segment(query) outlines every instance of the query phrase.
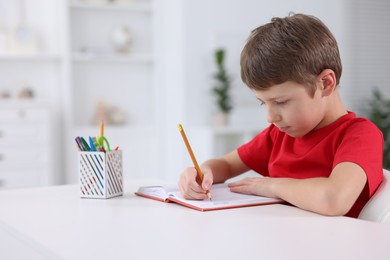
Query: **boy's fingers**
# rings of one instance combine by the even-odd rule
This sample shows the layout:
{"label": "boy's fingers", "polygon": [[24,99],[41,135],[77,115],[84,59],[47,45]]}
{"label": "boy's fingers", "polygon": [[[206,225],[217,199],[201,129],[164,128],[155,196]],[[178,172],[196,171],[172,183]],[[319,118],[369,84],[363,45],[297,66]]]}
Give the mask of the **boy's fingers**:
{"label": "boy's fingers", "polygon": [[204,178],[202,184],[202,188],[205,190],[211,189],[209,188],[211,187],[213,182],[211,178]]}
{"label": "boy's fingers", "polygon": [[195,183],[191,183],[191,185],[189,185],[189,189],[187,190],[191,191],[191,190],[197,193],[204,193],[204,191],[202,187],[196,182]]}
{"label": "boy's fingers", "polygon": [[203,192],[205,191],[200,192],[200,193],[193,190],[188,190],[185,194],[184,198],[186,199],[203,200],[207,198],[207,195]]}
{"label": "boy's fingers", "polygon": [[181,192],[184,198],[187,199],[192,199],[201,200],[207,198],[207,196],[205,193],[205,192],[199,184],[195,182],[193,182],[189,185],[188,185],[180,187]]}
{"label": "boy's fingers", "polygon": [[213,182],[212,174],[211,173],[207,173],[203,175],[203,180],[201,185],[197,182],[199,181],[198,177],[198,173],[194,167],[188,167],[182,174],[179,180],[179,185],[180,191],[184,198],[187,199],[203,200],[208,198],[206,194],[206,190],[208,190],[211,186]]}
{"label": "boy's fingers", "polygon": [[187,168],[181,176],[181,180],[179,181],[185,186],[192,186],[196,183],[197,173],[195,169],[196,168],[190,167],[188,168]]}
{"label": "boy's fingers", "polygon": [[243,185],[248,184],[244,182],[246,181],[241,180],[237,180],[239,181],[232,182],[227,185],[230,187],[234,187]]}
{"label": "boy's fingers", "polygon": [[204,189],[201,187],[197,181],[198,174],[195,168],[194,167],[190,167],[186,169],[184,174],[181,175],[182,179],[179,183],[180,189],[182,194],[185,199],[203,199],[206,197]]}
{"label": "boy's fingers", "polygon": [[207,171],[205,172],[204,173],[202,184],[202,188],[205,190],[209,190],[213,183],[213,178],[212,173],[211,173]]}

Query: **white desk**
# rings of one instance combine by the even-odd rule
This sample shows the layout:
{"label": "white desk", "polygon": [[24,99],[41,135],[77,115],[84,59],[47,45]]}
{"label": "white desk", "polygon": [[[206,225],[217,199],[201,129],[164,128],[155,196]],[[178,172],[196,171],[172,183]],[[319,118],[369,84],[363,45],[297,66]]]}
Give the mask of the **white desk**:
{"label": "white desk", "polygon": [[12,251],[17,256],[24,251],[38,259],[191,259],[351,259],[390,259],[390,226],[343,217],[325,217],[285,205],[273,205],[206,212],[200,212],[171,203],[169,204],[146,199],[132,195],[138,186],[157,183],[125,183],[125,196],[106,200],[90,199],[80,199],[78,195],[78,187],[74,185],[27,189],[0,191],[0,259],[12,259]]}

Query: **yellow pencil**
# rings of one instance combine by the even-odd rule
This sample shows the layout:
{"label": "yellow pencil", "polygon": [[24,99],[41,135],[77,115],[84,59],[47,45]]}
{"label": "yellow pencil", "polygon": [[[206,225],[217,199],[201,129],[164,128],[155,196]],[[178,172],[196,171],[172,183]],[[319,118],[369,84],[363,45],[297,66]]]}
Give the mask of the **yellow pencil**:
{"label": "yellow pencil", "polygon": [[[201,182],[203,181],[203,173],[202,173],[195,157],[192,150],[185,133],[183,128],[181,124],[180,125],[179,123],[178,128],[181,134],[187,149],[189,153],[195,168],[198,174],[198,176]],[[207,190],[206,193],[209,199],[211,200],[211,194],[209,190]]]}
{"label": "yellow pencil", "polygon": [[100,136],[104,136],[104,122],[102,119],[100,126]]}

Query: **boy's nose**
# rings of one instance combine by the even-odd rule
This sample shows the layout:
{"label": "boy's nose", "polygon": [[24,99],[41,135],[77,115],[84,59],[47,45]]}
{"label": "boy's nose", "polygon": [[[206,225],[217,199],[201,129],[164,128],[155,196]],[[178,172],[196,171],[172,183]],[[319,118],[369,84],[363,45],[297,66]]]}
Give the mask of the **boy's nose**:
{"label": "boy's nose", "polygon": [[277,113],[276,113],[273,111],[268,110],[267,113],[267,121],[268,123],[272,123],[279,122],[281,120],[281,116]]}

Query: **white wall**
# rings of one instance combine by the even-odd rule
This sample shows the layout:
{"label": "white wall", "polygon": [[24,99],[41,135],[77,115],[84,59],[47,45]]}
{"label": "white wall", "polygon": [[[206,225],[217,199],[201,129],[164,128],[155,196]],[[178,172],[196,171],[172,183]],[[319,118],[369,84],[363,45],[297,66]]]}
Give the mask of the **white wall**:
{"label": "white wall", "polygon": [[[215,70],[212,52],[216,47],[225,47],[227,51],[227,66],[229,71],[234,78],[233,93],[233,99],[235,107],[232,114],[232,125],[250,126],[257,125],[266,125],[265,118],[265,112],[259,106],[249,90],[243,84],[240,79],[239,66],[239,55],[246,39],[252,29],[269,21],[274,16],[286,16],[289,12],[310,14],[319,18],[328,26],[335,36],[338,42],[343,66],[343,72],[340,84],[340,90],[344,103],[348,110],[356,111],[358,115],[362,115],[372,91],[372,87],[379,87],[386,97],[390,97],[387,75],[390,70],[389,56],[390,36],[390,2],[383,0],[372,1],[358,0],[342,0],[318,1],[302,0],[296,1],[276,0],[272,1],[256,0],[237,1],[233,0],[186,0],[176,7],[178,32],[183,33],[178,38],[178,53],[171,53],[177,60],[176,68],[182,73],[176,83],[182,85],[177,87],[180,91],[179,97],[185,99],[180,101],[182,105],[178,118],[184,122],[192,135],[194,149],[198,156],[199,162],[208,159],[210,147],[207,131],[207,127],[212,125],[213,115],[215,108],[211,90],[213,83],[211,75]],[[167,175],[173,179],[186,166],[191,164],[190,160],[184,154],[183,162],[169,155],[167,159],[172,167],[167,167]],[[167,138],[172,151],[180,151],[185,154],[181,143],[177,141],[175,135]],[[167,112],[175,114],[168,105]],[[171,88],[177,89],[173,86],[166,86],[167,90]],[[206,130],[202,126],[206,126]]]}
{"label": "white wall", "polygon": [[[170,85],[165,88],[169,96],[174,95],[170,90],[180,89],[178,96],[182,105],[180,110],[174,105],[167,107],[167,113],[174,114],[176,109],[182,113],[175,118],[183,121],[191,136],[193,146],[199,161],[207,160],[210,154],[209,133],[207,128],[212,125],[213,115],[215,108],[211,90],[213,83],[211,75],[215,70],[213,56],[213,50],[218,47],[224,47],[227,51],[227,66],[229,71],[234,78],[233,93],[234,108],[231,121],[232,125],[259,126],[266,126],[265,114],[248,88],[241,82],[239,70],[239,58],[241,50],[251,30],[269,21],[274,16],[284,17],[291,12],[311,14],[321,19],[331,30],[338,40],[344,64],[350,63],[344,50],[348,48],[346,40],[347,30],[345,26],[344,17],[347,10],[344,1],[331,0],[326,2],[326,7],[338,7],[336,8],[324,8],[323,2],[306,0],[294,1],[285,1],[281,0],[269,1],[247,0],[243,1],[227,0],[188,0],[182,2],[175,10],[177,19],[175,24],[177,31],[182,33],[173,44],[180,45],[176,52],[171,53],[169,59],[177,59],[176,67],[182,74],[176,82],[179,86]],[[166,164],[167,177],[171,179],[177,178],[179,172],[191,163],[185,150],[176,133],[171,133],[164,137],[172,152],[165,158]],[[343,84],[347,85],[350,76],[346,72],[343,76]],[[176,122],[166,122],[167,129]],[[343,87],[342,93],[349,91],[348,87]],[[178,153],[182,156],[179,160],[176,156]],[[350,105],[347,98],[346,103]]]}
{"label": "white wall", "polygon": [[[233,122],[238,121],[242,123],[256,124],[257,120],[264,121],[263,116],[249,90],[241,83],[239,71],[239,56],[245,41],[251,30],[260,25],[269,22],[272,17],[277,16],[285,17],[290,12],[311,14],[320,18],[332,30],[339,42],[341,53],[346,48],[345,38],[346,32],[343,21],[344,13],[343,1],[327,1],[326,6],[335,8],[326,8],[317,1],[304,0],[296,1],[284,1],[280,0],[272,1],[244,0],[246,1],[220,0],[209,1],[205,0],[184,1],[183,11],[184,65],[184,79],[186,90],[186,115],[191,124],[199,125],[210,124],[212,112],[215,108],[210,92],[213,83],[210,76],[215,69],[213,61],[212,52],[216,47],[222,46],[227,48],[228,62],[228,67],[235,79],[234,100],[237,109],[234,111]],[[344,60],[349,59],[343,55]],[[248,117],[244,114],[248,112]]]}
{"label": "white wall", "polygon": [[390,91],[388,77],[390,69],[390,2],[386,0],[367,1],[363,0],[350,0],[349,3],[348,13],[346,13],[346,21],[350,38],[348,48],[350,54],[351,62],[348,68],[351,73],[349,91],[346,96],[351,100],[352,107],[360,114],[364,114],[367,102],[372,96],[372,88],[379,88],[386,98],[390,98]]}
{"label": "white wall", "polygon": [[[348,109],[359,110],[364,100],[368,97],[373,86],[380,87],[386,96],[390,98],[390,92],[387,86],[387,74],[390,69],[389,56],[390,4],[385,0],[368,1],[360,0],[332,0],[326,1],[298,0],[294,1],[284,0],[267,1],[263,0],[156,0],[155,11],[158,26],[154,28],[158,36],[154,46],[157,58],[155,84],[158,88],[160,117],[157,123],[161,128],[158,134],[160,143],[156,144],[160,149],[161,158],[150,163],[161,162],[161,173],[159,177],[175,180],[182,169],[191,163],[176,127],[177,123],[183,123],[195,152],[200,162],[208,158],[210,145],[210,128],[215,107],[211,91],[213,84],[211,75],[215,70],[212,52],[216,47],[225,47],[227,51],[227,66],[234,79],[233,94],[235,107],[232,120],[232,125],[258,126],[265,125],[265,115],[248,89],[241,82],[239,72],[239,56],[245,41],[252,29],[269,21],[274,16],[286,16],[290,12],[311,14],[317,16],[331,29],[338,41],[343,63],[343,73],[341,81],[341,93]],[[61,54],[68,46],[62,37],[66,34],[65,17],[65,0],[25,0],[29,10],[28,18],[31,23],[41,28],[46,36],[45,43],[47,52]],[[70,113],[69,101],[64,101],[66,90],[64,86],[68,85],[60,75],[56,75],[54,82],[57,87],[45,90],[54,92],[46,95],[54,98],[58,121]],[[0,21],[9,26],[17,21],[17,1],[0,0]],[[61,62],[57,62],[55,74],[67,69]],[[126,89],[123,96],[133,94]],[[0,80],[8,79],[1,74]],[[51,13],[45,10],[59,10]],[[72,130],[65,128],[64,133]]]}

